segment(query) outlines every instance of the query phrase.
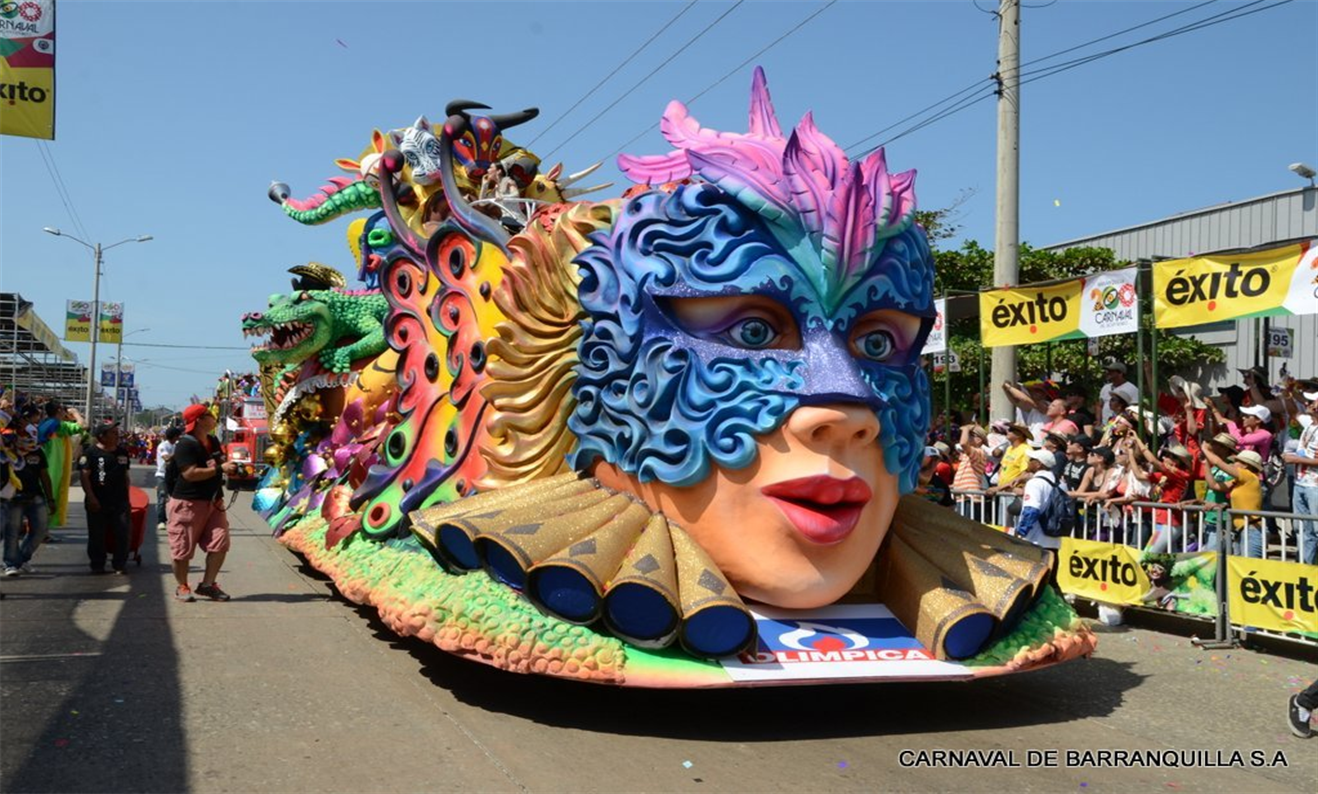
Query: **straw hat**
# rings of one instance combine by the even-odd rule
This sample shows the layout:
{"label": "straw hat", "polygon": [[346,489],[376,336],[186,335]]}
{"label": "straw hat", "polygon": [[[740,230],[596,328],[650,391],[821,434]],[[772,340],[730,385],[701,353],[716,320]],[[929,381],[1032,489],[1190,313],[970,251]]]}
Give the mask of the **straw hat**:
{"label": "straw hat", "polygon": [[1189,450],[1183,446],[1178,444],[1172,444],[1164,447],[1162,451],[1172,455],[1189,464],[1194,459]]}
{"label": "straw hat", "polygon": [[1235,438],[1228,433],[1223,432],[1215,435],[1210,441],[1210,443],[1216,443],[1234,452],[1237,448],[1237,442]]}
{"label": "straw hat", "polygon": [[1262,472],[1264,463],[1262,457],[1256,452],[1252,450],[1246,450],[1235,455],[1231,460],[1248,466],[1252,468],[1257,472]]}

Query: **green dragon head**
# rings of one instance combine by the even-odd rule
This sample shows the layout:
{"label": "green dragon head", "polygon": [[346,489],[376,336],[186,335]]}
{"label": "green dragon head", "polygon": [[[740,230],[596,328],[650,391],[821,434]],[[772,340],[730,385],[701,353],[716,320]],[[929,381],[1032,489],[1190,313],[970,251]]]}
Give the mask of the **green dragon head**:
{"label": "green dragon head", "polygon": [[243,335],[264,339],[253,346],[251,354],[259,364],[295,364],[307,360],[325,348],[333,340],[335,320],[327,300],[328,291],[305,290],[292,294],[277,294],[270,296],[268,310],[245,314],[242,319]]}

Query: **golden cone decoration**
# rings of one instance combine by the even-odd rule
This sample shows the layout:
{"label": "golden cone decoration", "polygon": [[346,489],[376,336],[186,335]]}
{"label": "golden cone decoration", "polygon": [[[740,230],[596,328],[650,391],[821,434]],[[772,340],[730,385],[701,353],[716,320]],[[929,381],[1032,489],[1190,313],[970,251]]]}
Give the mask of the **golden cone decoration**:
{"label": "golden cone decoration", "polygon": [[[639,539],[624,559],[606,590],[604,600],[604,622],[614,634],[639,647],[665,647],[673,642],[681,615],[676,566],[668,522],[662,514],[654,514],[650,518]],[[648,616],[647,626],[660,626],[660,630],[646,632],[647,636],[636,636],[637,625],[619,624],[624,615],[615,607],[639,593],[655,595],[654,603],[665,613]]]}
{"label": "golden cone decoration", "polygon": [[[609,495],[606,491],[600,490],[570,497],[557,503],[558,507],[568,506],[553,517],[542,511],[530,513],[530,509],[505,513],[481,527],[475,542],[486,568],[501,581],[524,584],[526,572],[531,566],[592,533],[636,504],[626,495]],[[506,570],[496,563],[491,565],[495,547],[502,549],[517,566],[517,571]]]}
{"label": "golden cone decoration", "polygon": [[[680,527],[670,524],[669,529],[677,570],[679,600],[681,607],[682,623],[679,638],[684,648],[692,655],[703,658],[714,658],[736,654],[751,646],[756,638],[754,618],[716,564],[705,551]],[[712,640],[718,647],[708,646]],[[718,635],[715,641],[710,634]]]}
{"label": "golden cone decoration", "polygon": [[[977,652],[993,632],[996,622],[989,611],[968,592],[952,581],[936,566],[909,546],[899,535],[889,536],[879,556],[878,597],[919,641],[939,659],[963,658]],[[954,648],[949,652],[948,639],[954,639]]]}
{"label": "golden cone decoration", "polygon": [[923,553],[934,547],[956,548],[979,558],[1014,577],[1029,582],[1031,589],[1031,600],[1041,594],[1048,580],[1053,562],[1052,552],[967,519],[952,510],[932,504],[920,498],[908,496],[900,500],[892,522],[892,532]]}
{"label": "golden cone decoration", "polygon": [[[537,606],[569,622],[584,624],[592,622],[599,617],[605,586],[617,571],[650,519],[651,514],[648,508],[639,504],[634,504],[588,536],[566,546],[529,570],[526,593]],[[592,593],[594,605],[578,614],[564,614],[556,608],[541,585],[547,574],[561,582],[565,579],[573,582],[576,590]]]}

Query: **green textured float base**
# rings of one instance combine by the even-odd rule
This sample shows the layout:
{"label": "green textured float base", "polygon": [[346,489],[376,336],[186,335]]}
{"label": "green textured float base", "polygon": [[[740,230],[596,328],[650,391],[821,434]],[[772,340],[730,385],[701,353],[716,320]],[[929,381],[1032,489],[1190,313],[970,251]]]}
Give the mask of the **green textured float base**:
{"label": "green textured float base", "polygon": [[[414,539],[378,543],[354,534],[332,550],[324,547],[326,523],[318,517],[308,517],[281,535],[281,542],[304,556],[311,565],[331,577],[339,591],[352,602],[374,606],[387,626],[400,635],[417,637],[443,650],[513,672],[544,674],[598,683],[659,688],[693,688],[745,686],[732,680],[717,662],[698,660],[675,648],[651,651],[630,647],[613,637],[545,615],[523,597],[480,572],[457,576],[442,570]],[[1047,588],[1014,630],[965,664],[967,676],[983,677],[1042,666],[1089,653],[1093,648],[1093,636],[1052,586]]]}

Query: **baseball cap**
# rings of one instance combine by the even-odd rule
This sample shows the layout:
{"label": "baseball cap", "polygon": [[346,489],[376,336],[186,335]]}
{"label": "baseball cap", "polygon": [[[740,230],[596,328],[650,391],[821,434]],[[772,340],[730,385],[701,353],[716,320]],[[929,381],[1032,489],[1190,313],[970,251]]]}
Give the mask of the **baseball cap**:
{"label": "baseball cap", "polygon": [[1087,450],[1092,449],[1094,445],[1094,441],[1092,437],[1083,433],[1076,433],[1069,437],[1069,443],[1076,444]]}
{"label": "baseball cap", "polygon": [[1034,449],[1026,454],[1031,459],[1038,461],[1043,464],[1045,468],[1053,468],[1056,464],[1056,460],[1054,455],[1051,451],[1040,449]]}
{"label": "baseball cap", "polygon": [[208,412],[208,406],[200,403],[190,405],[182,411],[182,415],[184,423],[185,432],[191,433],[197,421],[200,417]]}
{"label": "baseball cap", "polygon": [[1308,392],[1301,392],[1306,400],[1311,401],[1318,400],[1318,391]]}
{"label": "baseball cap", "polygon": [[1104,367],[1105,371],[1116,371],[1124,374],[1127,372],[1127,368],[1124,363],[1113,360],[1107,363]]}
{"label": "baseball cap", "polygon": [[940,452],[935,446],[925,446],[924,458],[936,458],[940,457]]}
{"label": "baseball cap", "polygon": [[118,428],[118,423],[113,421],[106,421],[97,425],[92,431],[94,436],[99,439],[100,438],[110,431]]}
{"label": "baseball cap", "polygon": [[1243,407],[1240,410],[1242,414],[1246,414],[1254,416],[1262,422],[1266,423],[1270,421],[1271,417],[1271,412],[1266,406],[1258,405]]}

